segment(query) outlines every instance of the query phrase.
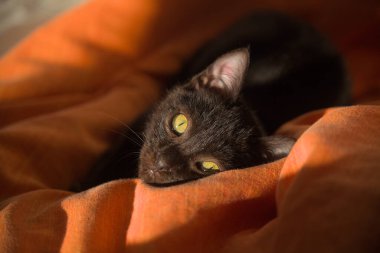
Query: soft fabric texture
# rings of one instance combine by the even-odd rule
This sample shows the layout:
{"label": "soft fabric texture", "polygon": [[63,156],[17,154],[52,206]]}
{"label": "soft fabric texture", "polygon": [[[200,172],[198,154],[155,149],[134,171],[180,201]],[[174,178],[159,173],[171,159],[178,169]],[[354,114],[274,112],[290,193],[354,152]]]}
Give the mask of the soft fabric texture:
{"label": "soft fabric texture", "polygon": [[[380,34],[379,1],[323,1],[301,2],[297,1],[157,0],[93,0],[42,26],[0,60],[0,252],[319,252],[379,252],[380,218],[380,109],[375,100],[380,99]],[[280,10],[309,21],[331,38],[345,56],[353,85],[354,102],[368,104],[339,108],[331,108],[304,115],[284,125],[278,132],[299,138],[290,155],[285,159],[269,164],[242,170],[233,170],[182,185],[164,188],[155,188],[144,184],[139,180],[118,180],[78,193],[69,192],[70,188],[82,180],[96,160],[111,144],[123,126],[122,122],[129,124],[160,97],[167,81],[200,46],[238,18],[254,10],[263,8]]]}

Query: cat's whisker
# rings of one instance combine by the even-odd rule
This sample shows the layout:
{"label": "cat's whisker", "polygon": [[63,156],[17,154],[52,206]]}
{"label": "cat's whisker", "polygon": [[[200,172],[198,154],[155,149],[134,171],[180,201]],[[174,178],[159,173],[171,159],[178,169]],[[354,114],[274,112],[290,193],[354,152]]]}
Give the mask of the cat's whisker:
{"label": "cat's whisker", "polygon": [[[126,159],[132,155],[136,155],[136,156],[133,160],[133,162],[137,161],[139,159],[139,153],[140,152],[130,152],[122,156],[117,160],[116,159],[115,163],[118,163],[124,160],[125,159]],[[136,153],[137,153],[138,153],[137,155]]]}
{"label": "cat's whisker", "polygon": [[137,132],[136,134],[136,131],[135,131],[131,128],[125,123],[119,120],[123,125],[124,126],[130,130],[140,141],[141,139],[142,144],[144,141],[140,136]]}
{"label": "cat's whisker", "polygon": [[138,140],[134,139],[131,137],[123,133],[116,130],[110,129],[111,130],[107,130],[109,131],[117,134],[122,136],[122,137],[126,138],[131,141],[135,144],[140,147],[142,147],[143,143],[139,143]]}
{"label": "cat's whisker", "polygon": [[142,141],[143,144],[144,142],[144,141],[138,133],[135,132],[137,131],[135,131],[131,128],[125,124],[125,125],[131,132],[135,134],[136,137],[138,137],[138,139]]}
{"label": "cat's whisker", "polygon": [[131,128],[125,123],[119,120],[120,123],[122,123],[122,125],[130,130],[138,139],[142,141],[143,144],[144,141],[140,136],[137,132],[136,134],[136,131],[135,131]]}
{"label": "cat's whisker", "polygon": [[101,113],[110,118],[120,123],[129,130],[143,143],[144,141],[136,131],[135,131],[126,124],[126,123],[119,119],[111,115],[104,112],[101,112]]}

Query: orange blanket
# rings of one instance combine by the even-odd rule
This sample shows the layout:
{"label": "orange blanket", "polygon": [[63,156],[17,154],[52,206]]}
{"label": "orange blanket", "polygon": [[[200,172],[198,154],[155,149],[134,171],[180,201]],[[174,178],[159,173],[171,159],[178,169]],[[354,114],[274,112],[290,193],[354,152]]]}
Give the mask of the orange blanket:
{"label": "orange blanket", "polygon": [[[380,98],[380,22],[378,1],[315,1],[307,3],[298,1],[156,0],[93,0],[59,17],[37,30],[0,60],[0,252],[319,252],[378,252],[380,228],[380,109],[373,101]],[[101,185],[84,192],[74,193],[67,190],[84,178],[99,155],[108,148],[123,125],[119,121],[130,123],[143,111],[158,99],[166,81],[197,48],[240,16],[259,8],[279,9],[308,20],[331,37],[346,57],[354,86],[355,100],[369,104],[342,108],[333,108],[307,114],[283,126],[279,131],[299,138],[290,155],[285,159],[269,164],[244,170],[230,171],[189,183],[167,188],[156,188],[145,185],[139,180],[120,180]]]}

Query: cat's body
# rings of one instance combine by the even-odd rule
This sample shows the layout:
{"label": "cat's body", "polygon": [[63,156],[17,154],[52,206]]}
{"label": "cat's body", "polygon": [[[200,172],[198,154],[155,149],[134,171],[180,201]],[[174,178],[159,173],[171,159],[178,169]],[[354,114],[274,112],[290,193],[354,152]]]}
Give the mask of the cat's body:
{"label": "cat's body", "polygon": [[181,75],[183,81],[199,73],[218,57],[237,48],[250,47],[250,64],[242,91],[242,95],[260,119],[266,131],[271,134],[283,123],[297,116],[313,110],[330,106],[347,104],[350,96],[349,84],[345,67],[341,56],[329,41],[316,30],[308,24],[280,13],[267,11],[255,13],[241,20],[203,47],[184,68]]}
{"label": "cat's body", "polygon": [[[183,83],[174,87],[155,109],[147,121],[144,133],[145,140],[140,154],[138,176],[148,183],[155,184],[168,184],[186,181],[206,176],[220,171],[251,166],[271,161],[287,155],[294,141],[283,137],[270,136],[279,126],[292,118],[308,111],[330,106],[347,104],[349,90],[345,69],[341,57],[323,37],[311,27],[278,13],[262,12],[246,18],[225,32],[215,40],[208,43],[186,66],[182,76]],[[121,140],[119,144],[101,160],[96,169],[102,172],[102,181],[112,179],[103,172],[119,172],[117,177],[134,176],[136,163],[131,163],[131,159],[120,160],[126,153],[133,152],[133,148],[138,148],[134,143],[127,140]],[[129,132],[129,137],[137,139]]]}

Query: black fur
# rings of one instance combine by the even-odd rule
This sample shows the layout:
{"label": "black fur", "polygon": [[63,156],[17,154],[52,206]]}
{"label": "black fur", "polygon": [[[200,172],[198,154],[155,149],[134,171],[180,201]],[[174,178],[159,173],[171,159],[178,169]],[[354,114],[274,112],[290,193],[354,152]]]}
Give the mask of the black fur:
{"label": "black fur", "polygon": [[[255,116],[240,100],[236,102],[228,99],[215,92],[205,89],[196,91],[190,88],[178,87],[171,92],[155,111],[147,124],[147,128],[145,132],[146,140],[141,152],[139,177],[143,178],[146,182],[157,183],[170,183],[174,181],[181,181],[201,177],[205,174],[192,169],[204,156],[210,156],[220,162],[225,170],[236,168],[242,168],[264,162],[261,154],[254,152],[258,150],[263,150],[263,146],[259,139],[263,134]],[[177,136],[171,132],[170,125],[171,119],[180,112],[185,113],[191,122],[189,130],[181,136]],[[165,160],[165,166],[156,171],[157,161]]]}
{"label": "black fur", "polygon": [[[305,112],[324,107],[347,104],[349,100],[349,86],[343,60],[331,44],[311,26],[275,12],[261,12],[244,19],[219,36],[216,40],[209,42],[185,67],[181,75],[182,85],[174,87],[155,109],[148,119],[144,133],[145,142],[141,150],[138,176],[148,183],[156,185],[178,183],[206,176],[210,174],[196,169],[196,162],[212,158],[221,165],[221,171],[237,168],[242,168],[268,162],[286,156],[294,141],[285,137],[271,135],[281,124]],[[240,82],[240,86],[232,86],[226,90],[229,81],[215,75],[210,66],[220,56],[232,50],[246,46],[250,47],[250,67],[244,70],[242,65],[235,68],[239,73],[231,79],[235,83]],[[122,177],[127,167],[131,167],[130,159],[115,165],[115,158],[131,151],[132,143],[124,139],[113,154],[102,160],[101,171],[117,172],[118,177]],[[184,114],[190,119],[189,130],[179,137],[173,133],[170,123],[174,116],[180,112]]]}
{"label": "black fur", "polygon": [[331,43],[314,28],[306,23],[278,12],[266,11],[260,11],[241,20],[203,47],[184,68],[181,80],[185,81],[205,68],[221,55],[237,48],[250,46],[250,66],[248,70],[242,93],[249,106],[254,109],[268,134],[272,134],[281,124],[299,115],[316,109],[338,105],[346,105],[350,103],[350,86],[344,62],[341,56]]}

